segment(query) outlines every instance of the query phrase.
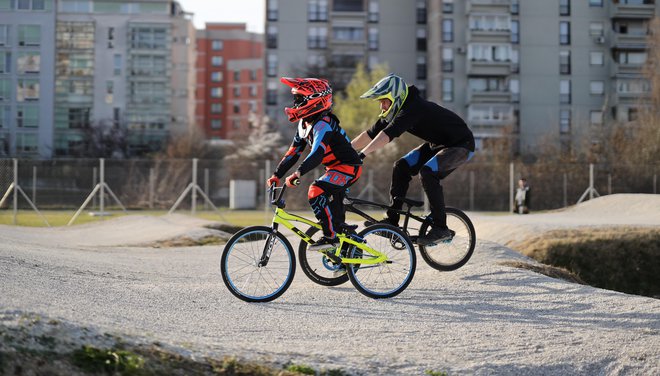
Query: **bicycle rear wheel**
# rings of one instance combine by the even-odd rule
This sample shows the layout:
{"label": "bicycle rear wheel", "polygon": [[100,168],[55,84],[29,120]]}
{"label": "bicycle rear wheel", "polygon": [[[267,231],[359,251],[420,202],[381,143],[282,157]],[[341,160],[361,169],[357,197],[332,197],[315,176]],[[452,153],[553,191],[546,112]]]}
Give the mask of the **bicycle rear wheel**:
{"label": "bicycle rear wheel", "polygon": [[[432,245],[418,245],[418,247],[423,259],[433,268],[442,271],[452,271],[461,267],[467,263],[471,257],[475,248],[476,238],[475,230],[471,221],[467,215],[458,209],[450,207],[446,207],[447,221],[447,227],[456,233],[451,240],[442,241]],[[419,236],[425,235],[431,228],[431,219],[424,222],[420,228]]]}
{"label": "bicycle rear wheel", "polygon": [[[335,263],[322,253],[313,251],[307,252],[308,243],[301,239],[298,249],[298,254],[301,268],[307,277],[314,282],[323,286],[338,286],[348,281],[348,277],[346,273],[346,269],[344,265]],[[311,237],[321,230],[315,227],[310,227],[305,233]]]}
{"label": "bicycle rear wheel", "polygon": [[[347,274],[352,283],[358,291],[367,296],[376,299],[393,297],[405,290],[412,280],[416,267],[416,255],[414,247],[407,235],[399,228],[385,224],[375,224],[364,229],[358,235],[373,249],[386,255],[387,262],[379,264],[359,264],[359,267],[347,267]],[[349,253],[349,258],[362,258],[366,260],[374,257],[367,252],[353,246]]]}
{"label": "bicycle rear wheel", "polygon": [[293,280],[295,273],[295,254],[291,245],[285,237],[271,228],[263,226],[251,226],[243,229],[230,238],[224,248],[221,260],[221,273],[225,284],[231,293],[240,299],[249,302],[267,302],[275,299],[282,295],[288,288]]}

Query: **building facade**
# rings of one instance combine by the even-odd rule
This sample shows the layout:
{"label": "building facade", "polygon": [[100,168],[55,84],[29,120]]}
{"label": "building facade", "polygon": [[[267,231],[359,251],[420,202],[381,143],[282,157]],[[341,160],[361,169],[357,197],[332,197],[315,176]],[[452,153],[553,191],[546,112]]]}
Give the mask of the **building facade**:
{"label": "building facade", "polygon": [[20,1],[0,0],[0,157],[16,156],[27,157],[49,157],[52,151],[53,135],[52,125],[53,119],[55,52],[55,12],[53,0],[26,0]]}
{"label": "building facade", "polygon": [[556,1],[534,0],[469,0],[463,1],[429,0],[429,13],[429,97],[462,114],[476,135],[478,148],[489,139],[512,133],[518,152],[533,153],[540,145],[550,142],[565,152],[595,140],[607,122],[634,120],[639,107],[638,98],[648,94],[650,87],[640,71],[646,59],[648,28],[651,19],[660,14],[658,5],[652,0],[562,0]]}
{"label": "building facade", "polygon": [[279,124],[288,123],[282,109],[291,102],[289,89],[278,81],[281,76],[313,76],[329,79],[335,91],[343,89],[350,80],[360,62],[369,68],[379,64],[387,64],[390,70],[402,76],[408,83],[417,85],[423,93],[426,89],[427,61],[427,17],[426,0],[404,1],[374,0],[266,0],[266,101],[267,115]]}
{"label": "building facade", "polygon": [[54,156],[77,156],[89,147],[89,139],[111,134],[124,139],[123,155],[134,156],[160,150],[171,136],[184,132],[194,123],[194,75],[189,73],[194,65],[194,32],[189,15],[184,12],[176,1],[156,0],[133,2],[85,1],[62,1],[58,2],[56,37],[57,42]]}
{"label": "building facade", "polygon": [[263,116],[263,35],[246,31],[246,25],[242,23],[207,23],[205,29],[197,31],[197,96],[196,117],[198,126],[202,127],[208,139],[217,140],[228,140],[243,136],[249,132],[254,120]]}

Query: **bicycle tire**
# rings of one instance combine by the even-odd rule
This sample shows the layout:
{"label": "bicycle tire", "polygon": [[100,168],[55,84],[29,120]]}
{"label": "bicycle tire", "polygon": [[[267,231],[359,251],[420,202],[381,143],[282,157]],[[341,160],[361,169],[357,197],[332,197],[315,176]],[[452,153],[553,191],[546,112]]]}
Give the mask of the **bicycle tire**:
{"label": "bicycle tire", "polygon": [[[416,254],[414,246],[409,238],[400,228],[385,224],[376,224],[363,229],[358,235],[372,248],[388,256],[389,263],[372,265],[368,264],[361,264],[357,267],[346,268],[349,279],[356,289],[364,295],[375,299],[390,298],[396,296],[406,289],[412,280],[416,269]],[[363,252],[358,248],[354,247],[348,257],[357,257],[368,258],[367,252],[356,256],[354,252]],[[394,287],[381,287],[390,281],[394,282]],[[376,274],[373,279],[369,278]]]}
{"label": "bicycle tire", "polygon": [[[298,249],[299,263],[305,275],[312,281],[322,286],[331,287],[341,285],[349,280],[346,273],[336,276],[333,275],[343,267],[345,271],[345,266],[341,265],[336,265],[325,256],[319,252],[307,252],[308,243],[301,239]],[[311,226],[305,233],[311,237],[321,229]]]}
{"label": "bicycle tire", "polygon": [[[449,241],[439,243],[433,246],[418,245],[419,250],[422,257],[428,265],[437,270],[444,271],[453,271],[465,265],[471,257],[474,251],[476,242],[476,235],[474,227],[471,221],[467,215],[459,209],[446,206],[447,224],[450,229],[456,233],[453,239]],[[419,233],[419,237],[423,236],[430,230],[431,224],[431,219],[426,219],[420,228]]]}
{"label": "bicycle tire", "polygon": [[[264,226],[250,226],[239,231],[230,238],[224,248],[221,259],[221,275],[226,286],[233,295],[246,302],[266,302],[274,300],[283,294],[289,287],[294,279],[296,263],[294,250],[288,240],[280,232],[274,232],[272,228]],[[258,265],[267,242],[271,237],[275,237],[273,241],[272,250],[267,264],[262,266]],[[248,288],[247,284],[252,282],[256,285]],[[278,276],[281,271],[283,277]]]}

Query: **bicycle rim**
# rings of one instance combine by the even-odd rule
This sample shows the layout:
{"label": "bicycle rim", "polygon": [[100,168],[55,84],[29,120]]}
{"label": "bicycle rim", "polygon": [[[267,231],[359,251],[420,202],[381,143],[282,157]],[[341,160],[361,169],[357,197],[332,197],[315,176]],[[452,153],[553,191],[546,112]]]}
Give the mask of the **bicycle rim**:
{"label": "bicycle rim", "polygon": [[[308,243],[301,240],[298,250],[299,261],[302,269],[305,274],[309,279],[318,284],[324,286],[336,286],[344,283],[348,281],[348,277],[346,273],[345,265],[338,265],[334,263],[323,254],[315,251],[307,252]],[[310,227],[305,233],[311,237],[321,230],[315,227]]]}
{"label": "bicycle rim", "polygon": [[[366,228],[359,234],[370,247],[386,255],[388,259],[387,263],[373,265],[361,264],[357,267],[348,267],[349,278],[358,291],[372,298],[387,298],[395,296],[402,292],[412,280],[416,266],[416,255],[412,244],[407,236],[399,229],[393,226],[381,224],[377,224]],[[365,252],[360,254],[354,254],[363,251],[355,247],[350,257],[367,259],[372,256]]]}
{"label": "bicycle rim", "polygon": [[[418,245],[421,254],[424,260],[432,267],[438,270],[445,271],[451,271],[459,268],[466,264],[474,251],[476,239],[474,228],[469,218],[460,210],[453,208],[446,208],[447,220],[447,225],[449,229],[455,232],[453,239],[426,246]],[[430,231],[431,227],[429,222],[425,222],[420,229],[419,237]]]}
{"label": "bicycle rim", "polygon": [[[295,256],[289,243],[283,236],[277,233],[273,233],[271,228],[258,226],[245,229],[236,234],[230,239],[225,247],[222,258],[221,269],[224,282],[232,294],[245,301],[254,302],[266,302],[275,299],[284,293],[291,283],[295,273]],[[265,248],[270,241],[272,248],[267,264],[260,265]]]}

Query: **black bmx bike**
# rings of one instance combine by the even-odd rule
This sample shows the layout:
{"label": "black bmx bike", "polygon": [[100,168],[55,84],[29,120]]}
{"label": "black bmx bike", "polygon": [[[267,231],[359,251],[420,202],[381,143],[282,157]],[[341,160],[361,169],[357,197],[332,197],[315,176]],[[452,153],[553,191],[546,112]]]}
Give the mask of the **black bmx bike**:
{"label": "black bmx bike", "polygon": [[[405,204],[402,210],[397,210],[403,220],[403,225],[399,227],[417,247],[422,257],[429,266],[440,271],[453,271],[465,265],[469,260],[474,252],[476,237],[474,226],[468,216],[462,211],[453,207],[446,207],[447,225],[454,234],[452,238],[432,244],[424,245],[418,244],[417,239],[430,231],[433,222],[430,213],[426,215],[416,215],[411,212],[413,208],[423,207],[424,202],[407,198],[396,198]],[[301,241],[298,247],[299,258],[301,267],[306,276],[316,283],[325,286],[337,286],[348,281],[345,265],[338,264],[317,252],[307,252],[308,242]],[[391,209],[389,205],[351,197],[345,195],[343,201],[347,213],[355,213],[371,223],[378,221],[359,208],[371,207],[384,210]],[[321,230],[317,227],[310,227],[305,233],[311,238]]]}

